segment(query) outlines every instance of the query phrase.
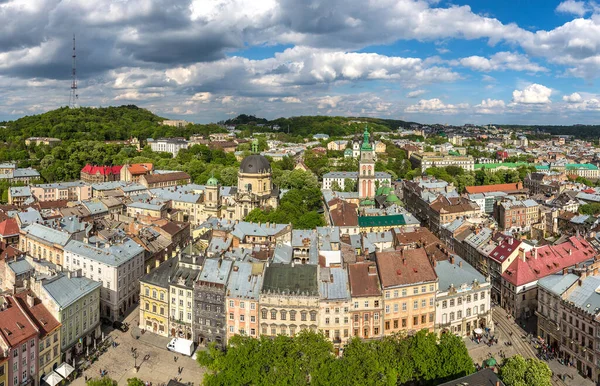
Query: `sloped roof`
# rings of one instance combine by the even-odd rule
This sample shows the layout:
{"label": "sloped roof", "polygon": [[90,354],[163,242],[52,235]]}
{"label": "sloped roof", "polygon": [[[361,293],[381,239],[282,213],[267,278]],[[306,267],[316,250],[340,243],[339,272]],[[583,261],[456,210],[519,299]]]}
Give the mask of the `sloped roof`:
{"label": "sloped roof", "polygon": [[93,175],[99,174],[104,176],[121,174],[120,173],[122,166],[116,165],[118,166],[95,166],[90,164],[86,164],[80,172]]}
{"label": "sloped roof", "polygon": [[19,227],[17,222],[15,218],[10,218],[6,220],[1,222],[0,223],[0,234],[4,237],[16,235],[20,234],[19,233]]}
{"label": "sloped roof", "polygon": [[427,256],[425,249],[421,248],[388,252],[376,252],[378,269],[381,280],[382,288],[399,286],[410,285],[417,283],[430,282],[437,280],[437,276],[433,267]]}
{"label": "sloped roof", "polygon": [[465,191],[470,194],[480,193],[497,192],[510,192],[519,191],[523,189],[522,182],[517,183],[497,184],[492,185],[476,186],[469,186],[465,187]]}

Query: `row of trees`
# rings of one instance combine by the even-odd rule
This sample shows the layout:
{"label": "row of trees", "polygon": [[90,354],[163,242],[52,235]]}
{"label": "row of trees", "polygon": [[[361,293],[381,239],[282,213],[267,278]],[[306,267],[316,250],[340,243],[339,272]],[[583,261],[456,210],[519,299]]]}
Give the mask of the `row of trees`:
{"label": "row of trees", "polygon": [[199,353],[197,357],[199,364],[208,368],[209,372],[205,376],[204,385],[360,385],[396,385],[411,382],[424,385],[434,385],[473,373],[475,368],[462,339],[452,334],[444,334],[439,340],[436,334],[423,330],[408,338],[400,335],[385,338],[381,340],[367,341],[355,338],[348,343],[341,358],[333,355],[333,346],[323,335],[308,331],[304,331],[294,337],[278,336],[274,338],[262,337],[258,339],[240,336],[235,336],[224,351],[212,345],[209,350]]}
{"label": "row of trees", "polygon": [[[508,183],[515,183],[524,180],[528,173],[535,172],[535,166],[522,166],[514,170],[498,170],[493,172],[482,169],[475,171],[466,171],[462,168],[457,166],[448,166],[441,168],[435,167],[429,168],[425,171],[427,175],[432,176],[450,183],[454,184],[459,192],[462,192],[466,186],[477,186]],[[415,175],[419,172],[415,170]]]}

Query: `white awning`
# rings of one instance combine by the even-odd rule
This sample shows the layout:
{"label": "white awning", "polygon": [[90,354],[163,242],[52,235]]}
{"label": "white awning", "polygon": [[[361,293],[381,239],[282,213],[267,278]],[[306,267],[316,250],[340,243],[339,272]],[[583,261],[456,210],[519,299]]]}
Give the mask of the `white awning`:
{"label": "white awning", "polygon": [[62,363],[62,364],[58,366],[55,370],[55,372],[62,376],[63,378],[67,378],[75,369],[72,366],[65,362]]}
{"label": "white awning", "polygon": [[54,372],[52,372],[44,377],[43,380],[50,386],[54,386],[60,383],[63,379],[63,377],[53,371]]}

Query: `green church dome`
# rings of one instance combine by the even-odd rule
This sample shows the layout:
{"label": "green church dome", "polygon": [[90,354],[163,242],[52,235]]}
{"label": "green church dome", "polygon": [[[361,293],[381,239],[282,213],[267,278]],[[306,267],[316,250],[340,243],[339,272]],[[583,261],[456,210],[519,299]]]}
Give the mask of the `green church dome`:
{"label": "green church dome", "polygon": [[216,178],[212,177],[210,178],[209,178],[206,185],[209,186],[217,186],[218,184],[218,180]]}
{"label": "green church dome", "polygon": [[391,203],[396,203],[400,201],[398,197],[394,194],[396,193],[391,193],[387,196],[386,201],[386,202]]}

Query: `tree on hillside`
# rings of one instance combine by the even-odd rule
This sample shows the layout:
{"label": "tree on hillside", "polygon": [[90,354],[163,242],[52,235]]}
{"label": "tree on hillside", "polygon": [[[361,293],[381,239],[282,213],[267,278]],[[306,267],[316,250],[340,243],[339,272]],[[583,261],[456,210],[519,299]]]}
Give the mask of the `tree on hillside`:
{"label": "tree on hillside", "polygon": [[337,192],[342,191],[342,190],[338,182],[339,181],[333,181],[333,183],[331,185],[331,190]]}

